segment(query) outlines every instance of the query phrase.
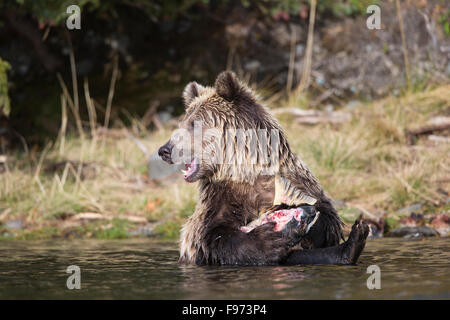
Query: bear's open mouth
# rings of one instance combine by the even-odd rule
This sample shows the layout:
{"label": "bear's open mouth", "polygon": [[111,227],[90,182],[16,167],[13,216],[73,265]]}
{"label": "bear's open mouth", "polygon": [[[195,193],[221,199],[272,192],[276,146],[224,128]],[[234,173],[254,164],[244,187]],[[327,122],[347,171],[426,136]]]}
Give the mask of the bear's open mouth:
{"label": "bear's open mouth", "polygon": [[198,162],[196,158],[193,158],[190,164],[185,164],[185,170],[181,170],[184,175],[184,180],[188,182],[193,182],[195,175],[198,171],[199,170],[199,166]]}

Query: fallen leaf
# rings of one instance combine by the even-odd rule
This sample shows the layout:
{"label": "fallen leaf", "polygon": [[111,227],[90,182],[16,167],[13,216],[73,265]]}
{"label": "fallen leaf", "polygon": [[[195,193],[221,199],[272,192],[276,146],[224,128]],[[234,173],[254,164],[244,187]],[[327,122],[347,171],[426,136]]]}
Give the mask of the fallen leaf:
{"label": "fallen leaf", "polygon": [[158,198],[154,200],[148,200],[148,201],[145,207],[145,210],[149,212],[154,211],[161,202],[162,201]]}

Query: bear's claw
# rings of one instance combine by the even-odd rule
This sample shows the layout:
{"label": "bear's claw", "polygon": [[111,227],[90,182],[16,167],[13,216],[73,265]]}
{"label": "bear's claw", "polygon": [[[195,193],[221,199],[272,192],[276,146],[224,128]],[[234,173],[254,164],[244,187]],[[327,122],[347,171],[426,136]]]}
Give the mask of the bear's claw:
{"label": "bear's claw", "polygon": [[343,251],[342,258],[344,264],[356,264],[359,257],[365,246],[366,240],[368,236],[369,232],[369,227],[367,223],[362,220],[357,220],[352,227],[352,229],[347,241],[345,243],[343,247]]}

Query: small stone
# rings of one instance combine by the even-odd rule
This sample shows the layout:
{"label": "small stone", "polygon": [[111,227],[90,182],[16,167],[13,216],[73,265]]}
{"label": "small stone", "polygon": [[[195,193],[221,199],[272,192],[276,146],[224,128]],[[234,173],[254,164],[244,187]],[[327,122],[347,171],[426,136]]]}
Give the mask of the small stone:
{"label": "small stone", "polygon": [[245,69],[249,71],[255,72],[256,71],[260,68],[261,64],[260,62],[256,60],[252,60],[245,64]]}
{"label": "small stone", "polygon": [[297,44],[295,48],[296,54],[297,55],[303,55],[305,47],[303,44]]}
{"label": "small stone", "polygon": [[389,237],[394,237],[413,238],[432,237],[439,236],[439,233],[434,229],[430,227],[425,226],[422,226],[418,227],[402,227],[396,228],[391,231],[386,235]]}
{"label": "small stone", "polygon": [[420,212],[423,206],[421,203],[417,203],[412,205],[401,209],[397,211],[398,214],[405,215],[409,215],[413,213],[417,213]]}
{"label": "small stone", "polygon": [[352,110],[359,106],[361,104],[360,101],[355,100],[351,100],[346,104],[345,108],[349,110]]}
{"label": "small stone", "polygon": [[11,220],[6,222],[5,225],[6,229],[15,230],[19,230],[23,229],[23,224],[22,220],[18,219],[14,219],[16,220]]}
{"label": "small stone", "polygon": [[149,237],[154,235],[154,230],[153,225],[149,224],[148,224],[144,226],[138,226],[138,228],[136,229],[130,230],[128,233],[129,236],[134,237],[142,236],[143,237]]}
{"label": "small stone", "polygon": [[[157,114],[158,118],[163,124],[166,123],[172,119],[173,117],[171,113],[172,112],[162,111]],[[170,105],[169,107],[171,107]],[[172,108],[173,110],[173,107]],[[169,111],[169,108],[168,109]]]}
{"label": "small stone", "polygon": [[319,78],[315,78],[317,79],[315,80],[318,85],[323,86],[325,84],[325,80],[323,78],[317,77]]}
{"label": "small stone", "polygon": [[181,169],[184,169],[184,165],[180,164],[179,165],[173,164],[169,164],[162,160],[159,155],[155,152],[150,156],[149,161],[148,168],[149,168],[148,172],[149,178],[154,179],[162,179],[167,178],[179,172],[181,177]]}

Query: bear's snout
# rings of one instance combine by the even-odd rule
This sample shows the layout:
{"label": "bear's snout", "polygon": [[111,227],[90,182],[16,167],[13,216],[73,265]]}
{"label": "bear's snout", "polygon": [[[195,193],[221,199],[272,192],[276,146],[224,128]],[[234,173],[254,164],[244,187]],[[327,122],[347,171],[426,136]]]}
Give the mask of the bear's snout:
{"label": "bear's snout", "polygon": [[170,164],[174,164],[173,163],[171,156],[173,146],[169,140],[167,143],[160,147],[158,151],[158,155],[166,162]]}

